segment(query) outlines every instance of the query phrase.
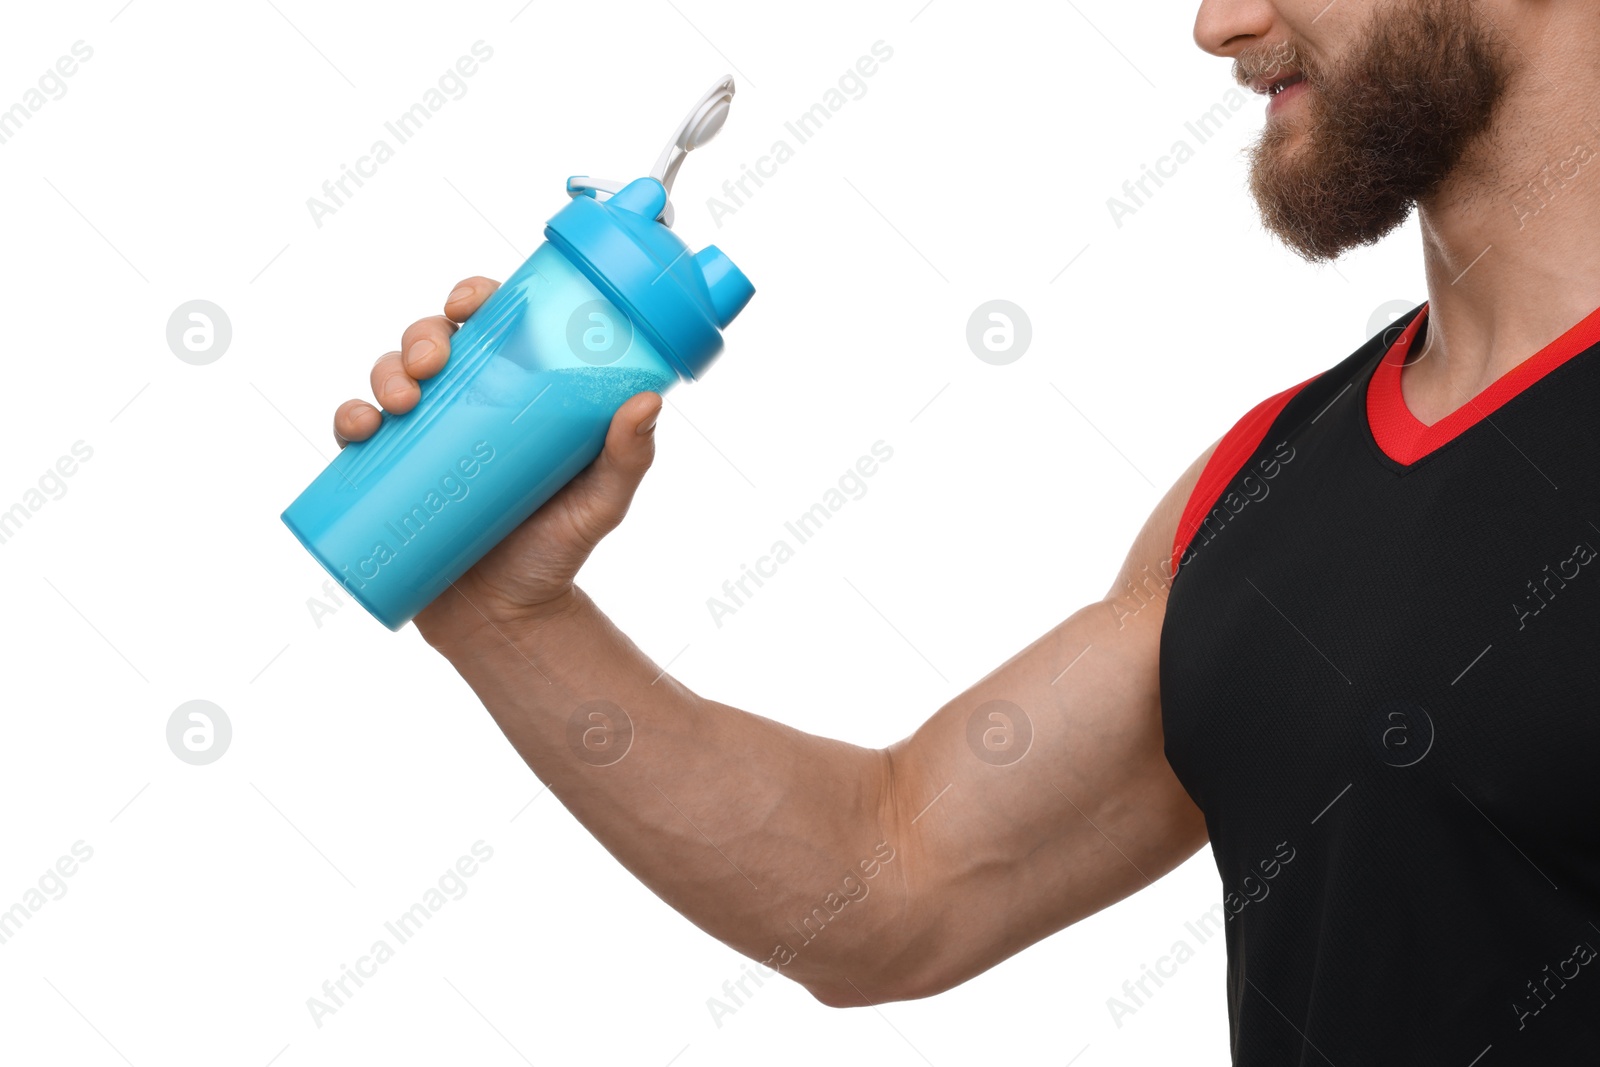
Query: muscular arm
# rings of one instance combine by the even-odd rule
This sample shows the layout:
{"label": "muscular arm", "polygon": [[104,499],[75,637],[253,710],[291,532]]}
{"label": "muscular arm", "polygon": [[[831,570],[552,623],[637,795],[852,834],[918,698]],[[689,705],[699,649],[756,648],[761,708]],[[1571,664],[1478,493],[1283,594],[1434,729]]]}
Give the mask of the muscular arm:
{"label": "muscular arm", "polygon": [[[1180,864],[1205,842],[1204,822],[1163,758],[1157,653],[1165,606],[1164,576],[1179,515],[1214,444],[1179,479],[1147,520],[1106,598],[1079,610],[945,705],[909,737],[881,751],[821,738],[701,696],[661,671],[577,587],[536,620],[500,625],[476,611],[457,610],[425,635],[458,668],[535,774],[625,867],[700,928],[754,959],[771,963],[827,1004],[840,1006],[928,996],[961,983],[1028,945],[1125,897]],[[612,763],[628,734],[621,717],[593,700],[622,707],[633,734],[625,755]],[[969,743],[969,720],[989,701],[1009,702],[982,709],[977,747]],[[1031,729],[1031,744],[1018,759],[1023,729]]]}

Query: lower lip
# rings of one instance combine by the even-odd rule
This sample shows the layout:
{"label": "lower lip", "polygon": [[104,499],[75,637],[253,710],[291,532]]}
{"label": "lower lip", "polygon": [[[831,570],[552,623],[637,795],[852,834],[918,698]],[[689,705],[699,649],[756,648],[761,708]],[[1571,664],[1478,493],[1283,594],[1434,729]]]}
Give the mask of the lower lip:
{"label": "lower lip", "polygon": [[1268,117],[1278,114],[1295,99],[1302,95],[1309,87],[1307,82],[1301,81],[1286,88],[1278,94],[1270,98],[1267,108]]}

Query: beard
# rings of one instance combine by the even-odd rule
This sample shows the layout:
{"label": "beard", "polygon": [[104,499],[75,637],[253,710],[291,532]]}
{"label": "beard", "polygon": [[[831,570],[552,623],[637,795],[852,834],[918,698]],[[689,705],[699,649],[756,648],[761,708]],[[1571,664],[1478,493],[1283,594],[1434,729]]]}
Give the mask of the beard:
{"label": "beard", "polygon": [[1427,201],[1460,168],[1472,145],[1490,129],[1513,72],[1509,47],[1473,4],[1452,0],[1403,0],[1382,6],[1341,63],[1333,63],[1288,41],[1275,49],[1240,54],[1233,72],[1242,85],[1257,75],[1271,77],[1278,68],[1300,69],[1308,86],[1294,107],[1303,114],[1273,116],[1251,149],[1249,184],[1266,228],[1308,262],[1332,261],[1351,248],[1375,243],[1404,223],[1417,203]]}

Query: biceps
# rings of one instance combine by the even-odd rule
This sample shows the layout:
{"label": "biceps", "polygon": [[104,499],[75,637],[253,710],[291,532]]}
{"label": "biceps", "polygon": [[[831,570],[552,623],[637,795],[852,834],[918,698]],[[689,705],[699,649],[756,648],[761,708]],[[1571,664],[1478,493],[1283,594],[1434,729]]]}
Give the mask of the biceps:
{"label": "biceps", "polygon": [[1203,821],[1166,763],[1162,750],[1158,681],[1160,605],[1127,619],[1103,601],[1080,610],[944,707],[915,734],[890,750],[896,785],[896,826],[907,843],[908,895],[931,926],[953,935],[967,967],[990,963],[1149,884],[1193,853],[1204,841]]}

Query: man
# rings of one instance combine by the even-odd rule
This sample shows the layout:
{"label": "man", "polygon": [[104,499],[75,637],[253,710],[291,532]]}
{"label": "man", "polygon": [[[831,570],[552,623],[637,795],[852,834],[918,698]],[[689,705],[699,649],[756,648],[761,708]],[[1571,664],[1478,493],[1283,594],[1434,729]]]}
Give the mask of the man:
{"label": "man", "polygon": [[[1266,226],[1310,262],[1379,240],[1419,209],[1429,300],[1334,367],[1264,400],[1199,457],[1156,506],[1104,600],[1081,609],[940,709],[909,738],[878,752],[809,735],[688,691],[643,655],[572,581],[596,543],[621,521],[652,456],[659,397],[640,393],[616,412],[601,457],[414,621],[469,682],[532,769],[625,866],[706,931],[839,1007],[934,995],[1149,884],[1211,841],[1224,888],[1232,1049],[1236,1064],[1568,1064],[1600,1061],[1600,654],[1600,437],[1594,414],[1600,395],[1600,178],[1587,172],[1600,143],[1592,103],[1600,86],[1600,13],[1577,0],[1204,0],[1194,37],[1272,102],[1250,174]],[[372,372],[378,402],[400,414],[445,362],[450,335],[496,286],[474,277],[450,294],[443,316],[418,321]],[[376,429],[377,409],[353,400],[335,414],[341,444]],[[1026,758],[983,758],[1030,729]],[[587,730],[602,748],[636,738],[623,761],[594,757]],[[842,906],[869,878],[871,906]]]}

